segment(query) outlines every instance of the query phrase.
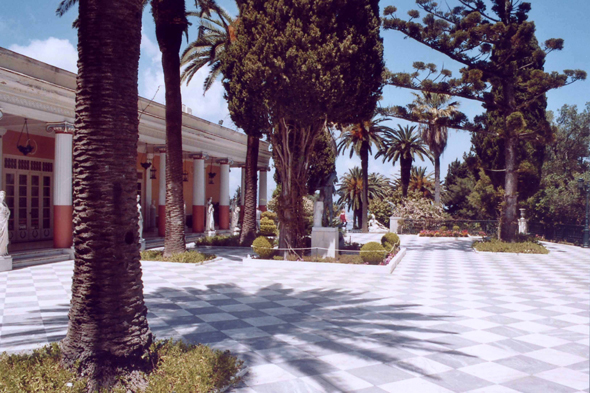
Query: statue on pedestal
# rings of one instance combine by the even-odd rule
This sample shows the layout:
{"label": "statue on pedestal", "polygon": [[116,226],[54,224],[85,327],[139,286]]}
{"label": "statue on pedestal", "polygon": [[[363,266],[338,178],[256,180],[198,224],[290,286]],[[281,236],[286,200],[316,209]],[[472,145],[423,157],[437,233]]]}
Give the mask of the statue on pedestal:
{"label": "statue on pedestal", "polygon": [[0,191],[0,257],[3,256],[8,255],[8,251],[7,249],[9,242],[8,223],[10,215],[10,211],[5,201],[5,197],[6,195],[5,191]]}
{"label": "statue on pedestal", "polygon": [[138,229],[139,237],[140,242],[143,238],[143,225],[144,223],[142,211],[142,207],[140,201],[140,197],[141,196],[137,195],[137,203],[138,217],[139,231]]}
{"label": "statue on pedestal", "polygon": [[206,230],[209,231],[215,231],[214,214],[214,208],[211,196],[207,203],[207,207],[206,226]]}
{"label": "statue on pedestal", "polygon": [[239,218],[240,208],[238,205],[237,200],[233,200],[231,204],[231,213],[232,211],[231,219],[231,224],[230,229],[235,232],[239,231],[238,225],[239,221]]}
{"label": "statue on pedestal", "polygon": [[326,219],[322,219],[322,225],[325,221],[326,226],[331,226],[332,222],[334,218],[333,203],[333,195],[336,191],[335,184],[338,180],[336,171],[333,171],[328,177],[324,179],[320,188],[319,187],[320,195],[319,200],[323,202],[323,213],[322,217]]}
{"label": "statue on pedestal", "polygon": [[379,232],[388,231],[388,229],[382,224],[377,221],[375,215],[371,213],[371,220],[369,220],[369,232]]}

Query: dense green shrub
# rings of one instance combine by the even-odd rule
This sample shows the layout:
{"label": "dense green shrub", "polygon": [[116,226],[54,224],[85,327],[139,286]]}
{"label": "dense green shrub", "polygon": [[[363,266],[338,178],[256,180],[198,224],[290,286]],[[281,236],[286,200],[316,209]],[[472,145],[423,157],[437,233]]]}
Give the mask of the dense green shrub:
{"label": "dense green shrub", "polygon": [[206,254],[195,251],[187,251],[183,253],[178,253],[168,257],[163,257],[163,251],[155,250],[147,250],[141,252],[140,257],[141,260],[150,261],[178,262],[181,263],[200,263],[209,260],[214,259],[216,256],[212,254]]}
{"label": "dense green shrub", "polygon": [[264,236],[260,236],[254,240],[252,244],[252,247],[255,253],[256,253],[263,259],[272,259],[275,253],[272,243]]}
{"label": "dense green shrub", "polygon": [[271,220],[275,223],[277,222],[278,218],[276,213],[269,211],[265,211],[261,213],[261,220],[266,218]]}
{"label": "dense green shrub", "polygon": [[398,235],[394,233],[390,232],[388,232],[383,237],[382,236],[381,243],[385,249],[385,250],[389,252],[391,250],[395,247],[399,247],[400,245],[400,240]]}
{"label": "dense green shrub", "polygon": [[[145,393],[168,392],[206,392],[215,391],[239,382],[240,378],[236,376],[243,363],[227,351],[223,352],[203,345],[189,345],[180,341],[176,342],[170,340],[155,342],[150,349],[151,357],[157,361],[156,368],[146,376],[146,384]],[[87,393],[87,379],[76,375],[60,365],[60,348],[56,342],[36,350],[31,354],[8,354],[4,352],[0,356],[0,392],[15,393]],[[111,390],[112,393],[122,393],[135,390],[121,381],[121,385]]]}
{"label": "dense green shrub", "polygon": [[454,231],[460,231],[461,229],[459,225],[454,225],[452,229]]}
{"label": "dense green shrub", "polygon": [[387,252],[380,243],[376,242],[369,242],[362,246],[360,255],[364,262],[368,262],[370,264],[378,264],[384,260],[387,254]]}
{"label": "dense green shrub", "polygon": [[227,235],[225,236],[221,235],[217,235],[212,237],[206,237],[198,238],[195,242],[195,246],[202,246],[206,245],[213,246],[240,246],[239,239],[239,235]]}
{"label": "dense green shrub", "polygon": [[438,229],[441,231],[447,231],[448,229],[448,227],[446,226],[442,226]]}
{"label": "dense green shrub", "polygon": [[268,218],[261,218],[260,223],[260,229],[259,234],[262,236],[276,236],[277,234],[277,227],[272,219]]}

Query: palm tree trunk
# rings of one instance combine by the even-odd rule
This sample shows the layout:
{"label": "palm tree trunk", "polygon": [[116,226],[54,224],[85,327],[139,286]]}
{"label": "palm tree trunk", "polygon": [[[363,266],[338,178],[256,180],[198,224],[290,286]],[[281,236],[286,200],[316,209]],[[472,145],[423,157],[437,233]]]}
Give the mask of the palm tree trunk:
{"label": "palm tree trunk", "polygon": [[244,218],[240,238],[240,244],[249,246],[256,237],[256,221],[257,199],[257,168],[259,148],[259,138],[254,135],[248,135],[247,144],[247,151],[245,171]]}
{"label": "palm tree trunk", "polygon": [[78,50],[79,54],[76,100],[76,130],[73,141],[74,225],[75,261],[67,336],[61,342],[62,364],[89,378],[89,389],[108,388],[116,382],[115,376],[135,370],[149,371],[148,352],[152,339],[147,320],[147,310],[144,302],[141,266],[139,262],[139,230],[136,203],[136,165],[138,134],[137,91],[138,65],[140,51],[142,2],[138,0],[79,0]]}
{"label": "palm tree trunk", "polygon": [[183,183],[182,130],[182,101],[180,85],[180,59],[179,54],[184,26],[177,22],[185,17],[184,0],[152,0],[152,10],[156,26],[156,34],[162,57],[162,63],[166,94],[166,185],[166,229],[164,247],[164,256],[186,252]]}
{"label": "palm tree trunk", "polygon": [[440,174],[440,155],[437,154],[434,158],[435,174],[435,203],[440,205],[441,201],[441,195]]}
{"label": "palm tree trunk", "polygon": [[413,159],[411,157],[407,158],[401,157],[400,160],[400,170],[402,190],[402,195],[404,198],[407,197],[407,194],[410,180],[412,163]]}
{"label": "palm tree trunk", "polygon": [[363,180],[362,178],[363,184],[361,198],[361,202],[362,208],[361,212],[362,222],[362,233],[368,233],[368,219],[367,221],[368,213],[368,144],[365,142],[363,142],[360,153],[361,159],[362,174]]}

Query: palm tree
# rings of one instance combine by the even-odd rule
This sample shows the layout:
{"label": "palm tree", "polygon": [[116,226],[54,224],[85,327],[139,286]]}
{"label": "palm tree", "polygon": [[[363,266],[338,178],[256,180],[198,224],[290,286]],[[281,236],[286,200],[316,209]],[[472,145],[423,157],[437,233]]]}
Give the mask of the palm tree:
{"label": "palm tree", "polygon": [[409,190],[412,191],[419,192],[424,198],[431,199],[433,195],[434,185],[432,178],[432,173],[426,175],[426,167],[412,167],[411,172],[409,186]]}
{"label": "palm tree", "polygon": [[78,32],[78,67],[76,102],[76,129],[73,142],[74,226],[75,260],[67,336],[61,342],[62,364],[89,378],[89,391],[110,390],[118,375],[149,370],[149,348],[153,339],[147,321],[147,310],[144,302],[141,266],[139,262],[139,240],[136,195],[135,173],[138,137],[137,86],[140,50],[142,3],[135,0],[82,0],[79,5]]}
{"label": "palm tree", "polygon": [[[204,94],[210,88],[215,80],[220,76],[224,54],[226,50],[235,38],[235,31],[238,19],[234,19],[213,0],[207,0],[205,4],[201,4],[201,13],[189,13],[191,15],[200,17],[199,33],[198,38],[187,47],[182,55],[181,66],[186,66],[180,78],[188,85],[198,70],[207,65],[210,67],[209,73],[204,82]],[[240,237],[240,244],[249,246],[256,236],[257,183],[257,171],[259,144],[262,133],[257,129],[243,129],[248,136],[245,169],[244,214]],[[212,17],[212,13],[216,14],[216,18]]]}
{"label": "palm tree", "polygon": [[[235,37],[235,28],[236,20],[229,15],[225,10],[215,4],[211,4],[211,9],[206,10],[202,9],[201,12],[189,12],[188,16],[196,16],[200,18],[199,29],[199,33],[197,39],[189,44],[181,56],[181,66],[186,66],[182,72],[180,79],[188,85],[197,72],[206,65],[210,66],[209,74],[205,80],[203,87],[205,93],[209,90],[213,83],[221,74],[221,63],[226,48]],[[211,17],[211,11],[215,12],[217,18]]]}
{"label": "palm tree", "polygon": [[[368,185],[368,160],[369,154],[372,154],[372,146],[374,145],[379,149],[382,145],[382,135],[387,131],[394,131],[390,128],[379,124],[390,119],[373,117],[372,120],[353,125],[344,130],[340,137],[340,141],[338,144],[338,154],[350,148],[350,158],[355,152],[361,159],[361,163],[363,184]],[[368,223],[366,218],[368,214],[368,187],[364,187],[361,198],[361,226],[364,233],[368,232]]]}
{"label": "palm tree", "polygon": [[166,226],[164,246],[164,256],[186,252],[183,183],[182,124],[182,105],[180,71],[180,49],[183,34],[187,33],[188,25],[184,0],[151,0],[151,6],[156,28],[156,35],[159,47],[162,54],[162,66],[164,75],[166,110]]}
{"label": "palm tree", "polygon": [[449,118],[458,113],[459,103],[456,101],[450,102],[451,96],[444,94],[439,94],[422,91],[422,95],[413,93],[416,97],[413,103],[408,106],[412,112],[416,114],[422,121],[420,128],[423,141],[428,145],[434,159],[435,175],[434,183],[435,189],[435,203],[439,204],[441,200],[440,167],[440,157],[447,145],[448,133],[446,122]]}
{"label": "palm tree", "polygon": [[[182,103],[180,83],[180,64],[179,53],[183,34],[186,33],[188,38],[188,20],[187,20],[184,0],[151,0],[152,12],[156,28],[156,35],[159,47],[162,54],[162,63],[165,82],[166,118],[166,226],[164,249],[164,256],[169,256],[186,251],[184,225],[185,227],[183,185],[182,128]],[[61,16],[79,1],[77,0],[62,0],[56,13]],[[208,0],[196,0],[198,5],[202,3],[207,7]],[[142,8],[147,4],[147,0],[138,0]],[[74,21],[74,27],[78,27],[78,21]]]}
{"label": "palm tree", "polygon": [[[353,210],[353,226],[358,229],[361,225],[362,204],[361,197],[364,189],[362,172],[361,168],[355,166],[341,178],[341,182],[338,186],[337,193],[339,196],[337,203],[338,206],[345,204],[349,210]],[[383,198],[386,194],[390,182],[382,174],[372,173],[368,176],[368,199],[379,198]],[[360,222],[356,225],[357,220]]]}
{"label": "palm tree", "polygon": [[407,193],[409,185],[411,169],[415,155],[423,161],[425,157],[430,158],[430,155],[425,144],[416,130],[416,126],[411,126],[402,127],[398,124],[398,129],[385,132],[382,148],[377,153],[376,158],[383,156],[383,162],[390,161],[394,164],[399,160],[400,162],[400,168],[402,192],[403,197],[407,197]]}

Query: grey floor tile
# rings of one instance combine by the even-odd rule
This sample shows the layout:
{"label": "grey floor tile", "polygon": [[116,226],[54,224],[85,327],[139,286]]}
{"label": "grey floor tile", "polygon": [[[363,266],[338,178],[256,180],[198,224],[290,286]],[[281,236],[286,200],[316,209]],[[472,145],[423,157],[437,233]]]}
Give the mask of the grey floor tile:
{"label": "grey floor tile", "polygon": [[428,376],[424,379],[441,386],[453,392],[457,392],[459,393],[494,385],[492,383],[460,371],[454,370]]}
{"label": "grey floor tile", "polygon": [[548,381],[544,379],[532,376],[530,377],[526,377],[501,384],[507,387],[518,391],[524,393],[537,393],[541,392],[554,393],[572,393],[576,391],[576,390],[563,385]]}

